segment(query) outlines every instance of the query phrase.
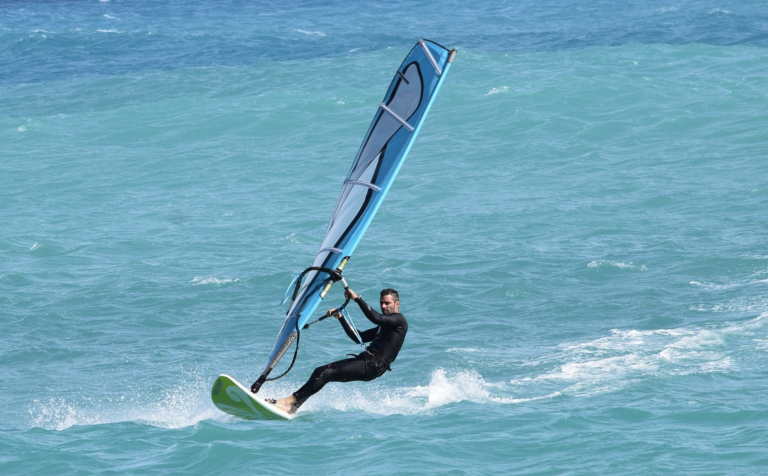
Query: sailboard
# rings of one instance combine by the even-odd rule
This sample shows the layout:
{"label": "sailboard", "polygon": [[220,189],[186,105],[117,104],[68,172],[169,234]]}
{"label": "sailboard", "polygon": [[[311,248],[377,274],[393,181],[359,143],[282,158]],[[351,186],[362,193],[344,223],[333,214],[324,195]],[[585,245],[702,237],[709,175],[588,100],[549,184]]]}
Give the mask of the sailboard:
{"label": "sailboard", "polygon": [[211,397],[215,406],[225,412],[246,419],[291,420],[294,416],[258,397],[253,394],[245,387],[233,378],[225,374],[221,374],[216,380],[211,390]]}
{"label": "sailboard", "polygon": [[345,180],[319,250],[312,264],[293,280],[283,299],[284,303],[291,296],[291,303],[265,367],[251,389],[253,393],[257,392],[289,348],[296,340],[296,352],[301,332],[334,282],[340,280],[340,273],[358,245],[393,183],[418,134],[456,55],[456,50],[449,50],[432,41],[421,39],[413,47],[397,70],[383,100],[379,105]]}

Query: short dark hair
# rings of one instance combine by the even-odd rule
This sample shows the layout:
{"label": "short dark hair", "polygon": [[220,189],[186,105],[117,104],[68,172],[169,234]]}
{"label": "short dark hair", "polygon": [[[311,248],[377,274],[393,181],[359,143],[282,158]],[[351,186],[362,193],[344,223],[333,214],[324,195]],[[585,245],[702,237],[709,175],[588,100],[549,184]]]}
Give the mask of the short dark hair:
{"label": "short dark hair", "polygon": [[389,288],[388,288],[381,290],[380,297],[383,297],[387,295],[392,295],[395,301],[399,301],[399,295],[398,293],[395,289]]}

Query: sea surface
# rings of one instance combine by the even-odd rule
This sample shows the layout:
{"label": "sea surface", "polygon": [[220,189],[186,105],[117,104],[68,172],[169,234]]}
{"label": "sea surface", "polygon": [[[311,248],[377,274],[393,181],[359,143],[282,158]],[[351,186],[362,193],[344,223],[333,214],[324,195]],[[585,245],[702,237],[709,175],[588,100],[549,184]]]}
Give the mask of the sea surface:
{"label": "sea surface", "polygon": [[[768,4],[754,0],[654,0],[638,2],[568,0],[474,1],[7,1],[0,1],[0,473],[4,475],[288,474],[293,475],[768,475]],[[263,369],[285,314],[279,302],[292,278],[313,261],[344,177],[397,66],[420,37],[459,49],[455,62],[398,179],[344,273],[355,290],[374,303],[381,287],[397,288],[411,329],[392,371],[370,383],[329,384],[289,422],[246,421],[223,414],[210,403],[209,390],[220,372],[250,384]],[[360,351],[333,321],[304,332],[296,365],[286,377],[263,387],[264,397],[284,397],[304,383],[314,367]],[[343,301],[336,288],[325,298],[329,308]],[[353,310],[352,319],[364,329],[364,316]]]}

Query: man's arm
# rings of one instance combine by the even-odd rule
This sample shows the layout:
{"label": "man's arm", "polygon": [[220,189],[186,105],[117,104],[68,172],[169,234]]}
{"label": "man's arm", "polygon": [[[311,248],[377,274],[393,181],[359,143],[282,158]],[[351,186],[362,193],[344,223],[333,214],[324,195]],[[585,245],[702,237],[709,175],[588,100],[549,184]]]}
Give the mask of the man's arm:
{"label": "man's arm", "polygon": [[359,296],[356,302],[357,302],[361,310],[367,319],[378,326],[397,326],[402,324],[402,315],[398,313],[387,315],[383,315],[375,311]]}
{"label": "man's arm", "polygon": [[378,328],[372,328],[362,332],[359,332],[361,339],[362,337],[363,342],[359,342],[357,337],[354,331],[351,327],[347,320],[339,317],[337,317],[341,324],[345,332],[352,341],[358,344],[366,343],[371,342],[376,335]]}
{"label": "man's arm", "polygon": [[359,341],[354,329],[353,329],[348,321],[343,317],[341,313],[336,311],[336,309],[332,309],[328,311],[328,315],[332,315],[337,318],[348,337],[355,343],[360,344],[371,342],[375,337],[378,331],[378,327],[361,332],[358,331],[362,342]]}
{"label": "man's arm", "polygon": [[398,318],[402,316],[396,315],[384,316],[374,310],[363,300],[361,296],[354,292],[350,287],[345,290],[345,295],[356,302],[367,319],[378,326],[382,325],[395,326],[401,324]]}

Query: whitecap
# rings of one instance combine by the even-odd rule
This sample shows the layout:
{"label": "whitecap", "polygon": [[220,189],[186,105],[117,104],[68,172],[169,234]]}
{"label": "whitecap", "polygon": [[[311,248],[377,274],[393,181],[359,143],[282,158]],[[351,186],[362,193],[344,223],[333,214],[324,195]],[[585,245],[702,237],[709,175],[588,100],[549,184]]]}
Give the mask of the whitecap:
{"label": "whitecap", "polygon": [[755,344],[757,350],[768,350],[768,339],[754,339]]}
{"label": "whitecap", "polygon": [[299,29],[295,31],[298,31],[296,32],[311,36],[318,36],[323,37],[327,35],[324,32],[320,31],[311,31],[300,29]]}
{"label": "whitecap", "polygon": [[698,329],[612,330],[611,335],[587,342],[560,346],[560,352],[538,359],[553,368],[538,375],[514,379],[510,383],[520,386],[554,385],[561,393],[582,396],[615,391],[647,378],[666,377],[715,372],[727,372],[735,366],[726,345],[726,336],[750,334],[749,328],[763,325],[762,318],[732,325],[725,325],[715,329]]}
{"label": "whitecap", "polygon": [[768,308],[768,298],[757,296],[743,296],[724,303],[710,304],[699,304],[690,306],[689,309],[701,312],[735,312],[741,314],[749,314],[764,313]]}
{"label": "whitecap", "polygon": [[489,92],[485,94],[486,96],[495,94],[504,93],[508,92],[508,88],[507,86],[503,86],[499,88],[492,88]]}
{"label": "whitecap", "polygon": [[303,233],[294,232],[282,238],[293,244],[303,244],[314,243],[315,237],[309,238],[302,234]]}
{"label": "whitecap", "polygon": [[621,269],[637,269],[645,272],[648,268],[644,265],[636,265],[631,262],[627,263],[608,260],[595,260],[588,263],[587,268],[600,268],[606,266],[613,267]]}
{"label": "whitecap", "polygon": [[737,283],[725,284],[721,284],[705,283],[698,281],[690,281],[689,285],[690,284],[696,286],[705,288],[713,290],[725,290],[735,288],[741,285]]}
{"label": "whitecap", "polygon": [[716,350],[723,346],[724,341],[721,335],[709,330],[703,330],[693,335],[684,337],[679,340],[666,345],[662,351],[658,354],[662,359],[672,362],[679,362],[689,359],[704,359],[713,362],[719,360],[720,355]]}
{"label": "whitecap", "polygon": [[209,285],[207,284],[219,285],[231,283],[240,281],[240,278],[220,278],[213,276],[205,277],[197,276],[189,282],[193,285]]}

